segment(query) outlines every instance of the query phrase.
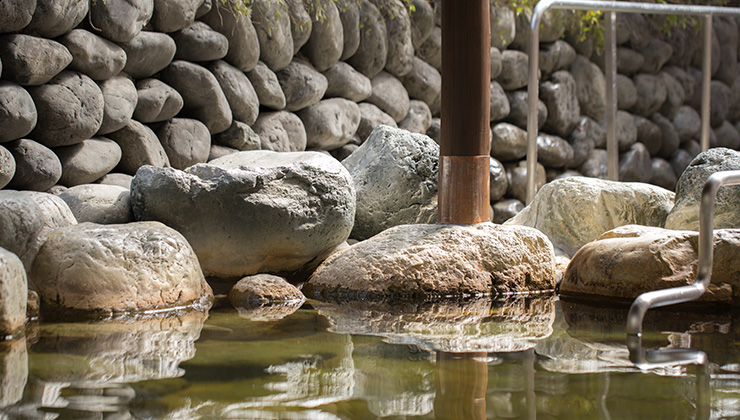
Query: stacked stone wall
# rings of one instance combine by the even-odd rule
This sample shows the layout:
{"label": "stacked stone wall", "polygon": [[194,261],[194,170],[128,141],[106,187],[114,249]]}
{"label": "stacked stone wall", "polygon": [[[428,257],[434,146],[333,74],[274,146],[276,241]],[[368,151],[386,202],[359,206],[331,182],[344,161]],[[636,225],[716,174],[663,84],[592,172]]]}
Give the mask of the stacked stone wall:
{"label": "stacked stone wall", "polygon": [[[412,11],[405,0],[255,0],[251,17],[235,17],[229,6],[218,0],[6,0],[0,11],[0,188],[45,191],[95,182],[127,185],[141,165],[186,167],[241,150],[324,151],[341,160],[358,148],[376,125],[385,124],[439,138],[441,97],[441,34],[439,1],[414,0]],[[623,14],[618,17],[618,132],[621,180],[648,182],[674,190],[677,177],[700,150],[700,36],[690,30],[674,29],[669,37],[659,33],[643,16]],[[604,61],[591,41],[546,22],[541,33],[540,126],[538,183],[575,174],[606,178]],[[492,202],[499,222],[521,208],[524,195],[527,92],[527,18],[491,1],[491,70]],[[738,23],[732,18],[715,18],[713,36],[711,146],[740,147],[740,79],[738,75]]]}

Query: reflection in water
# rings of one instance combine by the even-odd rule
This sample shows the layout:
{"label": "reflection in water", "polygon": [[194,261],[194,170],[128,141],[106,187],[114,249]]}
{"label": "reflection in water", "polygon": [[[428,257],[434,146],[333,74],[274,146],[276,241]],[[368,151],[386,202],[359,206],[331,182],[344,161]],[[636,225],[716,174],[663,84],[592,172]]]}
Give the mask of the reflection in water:
{"label": "reflection in water", "polygon": [[191,311],[167,316],[130,320],[110,320],[92,323],[68,323],[46,324],[40,327],[38,341],[32,345],[29,367],[33,380],[29,382],[18,410],[27,418],[45,418],[50,410],[56,413],[50,418],[96,418],[98,413],[111,413],[110,418],[130,418],[129,412],[125,408],[135,396],[134,390],[124,384],[145,380],[179,377],[185,372],[178,367],[181,362],[193,357],[195,353],[195,342],[198,338],[207,313]]}
{"label": "reflection in water", "polygon": [[6,407],[19,401],[23,395],[23,390],[28,379],[28,357],[25,338],[20,338],[9,341],[0,341],[0,408]]}
{"label": "reflection in water", "polygon": [[[643,373],[631,363],[624,339],[625,310],[556,303],[550,298],[395,306],[356,302],[349,304],[313,303],[280,320],[260,321],[238,317],[236,311],[225,308],[212,311],[206,321],[184,317],[145,321],[41,325],[36,337],[29,337],[30,352],[20,342],[0,343],[0,419],[175,419],[296,419],[341,420],[382,418],[409,419],[479,419],[486,418],[549,419],[694,418],[697,406],[696,377],[692,368],[672,366]],[[664,349],[692,347],[707,353],[711,361],[711,419],[740,416],[740,329],[733,313],[716,315],[654,311],[649,312],[643,346]]]}
{"label": "reflection in water", "polygon": [[486,395],[488,380],[487,352],[452,353],[440,351],[437,355],[436,383],[437,387],[434,403],[435,415],[438,420],[486,420]]}
{"label": "reflection in water", "polygon": [[551,334],[555,315],[554,296],[531,299],[521,298],[499,301],[482,299],[466,302],[453,301],[416,304],[396,304],[377,302],[354,302],[336,303],[314,302],[313,306],[331,321],[330,330],[337,333],[382,336],[388,343],[414,345],[429,351],[458,352],[509,352],[525,350],[534,346],[534,341],[546,338]]}
{"label": "reflection in water", "polygon": [[[403,393],[381,392],[371,388],[361,388],[362,395],[367,399],[371,411],[379,416],[424,415],[432,411],[429,402],[433,400],[434,415],[439,419],[486,419],[486,406],[485,401],[488,376],[488,352],[506,353],[531,349],[536,341],[547,338],[551,333],[555,315],[555,300],[552,296],[529,299],[521,297],[502,301],[483,299],[466,302],[451,301],[420,304],[394,304],[375,302],[313,303],[314,307],[331,321],[330,331],[348,334],[378,336],[388,343],[397,345],[401,344],[436,354],[435,379],[436,390],[427,388],[418,390],[415,399]],[[529,351],[527,377],[529,411],[534,411],[534,353]],[[358,384],[365,384],[376,369],[364,369],[358,360],[356,375]],[[395,382],[386,379],[395,376],[388,372],[383,383],[393,389]],[[417,378],[410,384],[424,383],[421,375],[403,375]],[[381,366],[378,375],[382,376],[386,369]]]}

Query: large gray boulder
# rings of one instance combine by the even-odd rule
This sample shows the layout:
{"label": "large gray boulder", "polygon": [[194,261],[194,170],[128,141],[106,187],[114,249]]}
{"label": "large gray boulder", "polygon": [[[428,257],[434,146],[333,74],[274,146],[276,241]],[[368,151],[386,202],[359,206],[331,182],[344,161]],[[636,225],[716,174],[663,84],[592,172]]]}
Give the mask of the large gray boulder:
{"label": "large gray boulder", "polygon": [[174,88],[157,79],[145,79],[136,81],[137,95],[137,101],[133,116],[135,120],[145,123],[150,123],[164,121],[174,117],[178,114],[184,105],[182,97]]}
{"label": "large gray boulder", "polygon": [[137,104],[138,96],[138,91],[132,80],[128,77],[122,75],[110,78],[98,83],[103,96],[104,102],[104,113],[102,123],[96,135],[104,135],[120,129],[125,126],[132,117]]}
{"label": "large gray boulder", "polygon": [[277,110],[283,110],[286,106],[286,98],[276,74],[261,61],[256,64],[252,70],[246,73],[252,84],[258,97],[260,105]]}
{"label": "large gray boulder", "polygon": [[130,192],[128,188],[122,186],[99,184],[81,184],[62,191],[58,195],[68,206],[79,223],[88,222],[100,224],[110,224],[129,223],[134,221],[130,199]]}
{"label": "large gray boulder", "polygon": [[376,106],[370,103],[364,102],[359,104],[361,119],[356,133],[361,142],[365,141],[375,128],[380,125],[384,125],[397,128],[397,124],[393,118]]}
{"label": "large gray boulder", "polygon": [[606,84],[604,75],[600,68],[594,63],[583,56],[577,56],[569,68],[570,71],[576,83],[576,94],[580,107],[582,113],[598,121],[602,119],[606,110]]}
{"label": "large gray boulder", "polygon": [[229,46],[227,37],[213,29],[205,23],[198,21],[183,29],[175,32],[170,35],[177,45],[175,59],[198,62],[203,62],[219,60],[225,57],[228,51]]}
{"label": "large gray boulder", "polygon": [[334,0],[319,0],[312,2],[306,2],[312,21],[311,33],[307,42],[301,51],[306,55],[313,65],[318,71],[322,72],[328,69],[339,61],[342,55],[344,44],[344,31],[338,8]]}
{"label": "large gray boulder", "polygon": [[322,73],[327,78],[328,86],[324,97],[330,98],[333,97],[342,97],[355,102],[361,102],[369,97],[372,93],[372,85],[370,80],[351,66],[343,62],[338,62]]}
{"label": "large gray boulder", "polygon": [[356,239],[366,239],[390,227],[403,224],[431,223],[437,220],[437,183],[439,146],[429,137],[386,126],[378,126],[360,147],[342,162],[351,174],[357,193],[357,209],[352,237]]}
{"label": "large gray boulder", "polygon": [[526,131],[514,125],[507,123],[498,123],[492,127],[491,148],[491,156],[502,161],[518,160],[526,156],[527,144],[527,135]]}
{"label": "large gray boulder", "polygon": [[116,75],[123,69],[127,61],[127,54],[121,47],[116,44],[86,30],[78,28],[71,31],[58,39],[70,52],[73,58],[68,68],[85,74],[95,80],[104,80]]}
{"label": "large gray boulder", "polygon": [[293,57],[293,43],[289,11],[286,3],[278,0],[264,0],[253,4],[251,16],[260,46],[260,59],[272,70],[277,72],[289,65]]}
{"label": "large gray boulder", "polygon": [[[308,40],[312,33],[313,26],[311,17],[307,11],[305,6],[302,0],[286,0],[289,9],[291,24],[291,31],[293,43],[293,54],[298,53]],[[309,4],[310,8],[313,5]]]}
{"label": "large gray boulder", "polygon": [[155,132],[165,152],[172,167],[178,169],[184,169],[198,163],[204,163],[207,161],[211,144],[211,136],[206,126],[198,120],[182,118],[174,118],[158,126]]}
{"label": "large gray boulder", "polygon": [[521,292],[553,289],[555,285],[552,243],[541,233],[526,227],[494,225],[490,222],[473,225],[433,224],[396,226],[329,257],[314,273],[304,287],[306,296],[319,299],[332,297],[364,300],[401,299],[407,301],[435,300],[443,296],[495,295],[501,293]]}
{"label": "large gray boulder", "polygon": [[16,0],[12,1],[5,1],[0,4],[0,33],[14,32],[20,30],[29,24],[32,18],[36,5],[36,0]]}
{"label": "large gray boulder", "polygon": [[496,79],[505,90],[516,90],[527,86],[528,81],[527,77],[528,71],[528,55],[522,51],[512,50],[506,50],[502,52],[502,68],[501,72]]}
{"label": "large gray boulder", "polygon": [[102,123],[104,114],[104,98],[101,90],[97,84],[86,75],[70,71],[64,71],[46,84],[28,89],[36,105],[38,116],[37,124],[29,137],[49,147],[65,146],[78,143],[93,136],[99,129]]}
{"label": "large gray boulder", "polygon": [[414,48],[412,38],[412,28],[408,10],[404,1],[400,0],[371,0],[378,8],[385,21],[387,33],[388,47],[385,70],[397,77],[402,77],[411,71],[414,54]]}
{"label": "large gray boulder", "polygon": [[[683,230],[698,230],[699,224],[699,212],[701,192],[706,181],[714,173],[729,170],[740,170],[740,152],[724,148],[711,148],[695,157],[680,177],[677,184],[675,204],[667,218],[665,225],[666,229]],[[723,186],[718,191],[714,209],[714,229],[740,227],[740,186]]]}
{"label": "large gray boulder", "polygon": [[661,108],[667,97],[667,89],[663,80],[658,76],[650,74],[640,73],[633,77],[637,93],[637,100],[630,110],[633,113],[645,117],[649,117]]}
{"label": "large gray boulder", "polygon": [[31,21],[23,30],[24,33],[50,39],[56,38],[69,32],[79,25],[88,13],[89,7],[89,2],[74,0],[36,0],[36,7]]}
{"label": "large gray boulder", "polygon": [[262,113],[252,127],[254,131],[261,139],[261,150],[271,150],[280,152],[295,151],[302,151],[306,149],[307,141],[307,136],[305,127],[301,119],[295,114],[285,111]]}
{"label": "large gray boulder", "polygon": [[345,61],[354,55],[358,49],[360,44],[360,34],[361,30],[360,23],[360,3],[353,0],[338,0],[337,3],[343,30],[343,38],[344,42],[342,54],[340,60]]}
{"label": "large gray boulder", "polygon": [[438,70],[418,57],[414,57],[411,70],[400,79],[408,93],[410,98],[421,100],[431,107],[438,101],[441,94],[441,75]]}
{"label": "large gray boulder", "polygon": [[114,42],[128,42],[136,36],[150,20],[153,14],[154,4],[153,0],[119,0],[117,1],[105,1],[95,2],[91,4],[89,12],[89,19],[90,23],[94,28],[98,28],[102,36]]}
{"label": "large gray boulder", "polygon": [[0,81],[0,126],[2,126],[2,130],[0,130],[0,143],[6,142],[19,139],[27,135],[35,127],[37,120],[37,113],[35,105],[31,96],[24,88],[11,82],[4,81]]}
{"label": "large gray boulder", "polygon": [[[560,285],[560,293],[569,296],[588,296],[624,300],[633,299],[643,293],[654,290],[685,286],[694,282],[698,260],[698,232],[631,225],[617,228],[605,233],[596,241],[586,245],[574,255]],[[699,302],[718,302],[736,304],[740,301],[737,291],[738,253],[740,249],[740,232],[736,229],[722,229],[714,232],[712,277],[706,293],[699,298]]]}
{"label": "large gray boulder", "polygon": [[218,60],[209,65],[209,69],[217,79],[232,111],[234,120],[241,121],[251,126],[256,120],[259,113],[259,98],[248,77],[240,70],[224,61]]}
{"label": "large gray boulder", "polygon": [[25,324],[26,317],[27,295],[28,291],[27,282],[27,276],[22,262],[15,254],[1,247],[0,248],[0,333],[3,336],[14,335],[21,331]]}
{"label": "large gray boulder", "polygon": [[137,220],[159,220],[183,233],[196,251],[205,275],[225,278],[238,277],[264,272],[289,272],[297,270],[346,240],[352,228],[355,210],[355,193],[351,178],[346,169],[333,158],[316,152],[280,153],[266,151],[250,151],[231,154],[204,164],[195,165],[183,171],[145,166],[139,170],[132,184],[132,203]]}
{"label": "large gray boulder", "polygon": [[231,126],[233,115],[227,99],[219,84],[218,80],[208,69],[196,64],[180,60],[176,60],[166,68],[162,75],[162,80],[179,92],[183,99],[184,104],[181,116],[194,118],[204,123],[208,127],[210,134],[216,134],[226,130]]}
{"label": "large gray boulder", "polygon": [[[435,25],[435,27],[427,38],[423,45],[416,49],[416,55],[439,71],[441,71],[441,27]],[[497,59],[493,62],[498,64],[501,68],[501,55],[499,52]],[[496,77],[502,72],[499,67],[498,70],[492,73],[492,78],[495,73]],[[492,54],[492,61],[494,58]]]}
{"label": "large gray boulder", "polygon": [[62,173],[59,183],[68,187],[92,182],[100,178],[115,168],[121,159],[122,155],[121,147],[115,142],[104,137],[94,137],[74,145],[55,148],[54,152],[59,159],[62,167]]}
{"label": "large gray boulder", "polygon": [[305,126],[307,141],[306,147],[316,150],[332,150],[340,147],[351,141],[357,130],[361,117],[359,106],[355,103],[349,100],[341,98],[334,98],[321,101],[302,110],[298,114]]}
{"label": "large gray boulder", "polygon": [[170,166],[168,157],[160,142],[154,132],[148,127],[135,120],[131,120],[123,128],[107,136],[113,140],[120,146],[122,152],[122,156],[117,168],[121,172],[133,175],[142,165],[151,165],[161,167]]}
{"label": "large gray boulder", "polygon": [[261,137],[248,125],[239,121],[235,120],[229,129],[212,137],[213,142],[221,146],[229,147],[240,151],[259,150],[261,149]]}
{"label": "large gray boulder", "polygon": [[38,191],[46,191],[58,182],[62,174],[62,167],[59,159],[52,150],[37,142],[27,139],[22,139],[3,144],[11,154],[15,163],[15,172],[7,187],[12,189]]}
{"label": "large gray boulder", "polygon": [[[576,60],[578,55],[574,47],[564,40],[558,40],[553,43],[542,45],[539,54],[539,66],[543,74],[547,75],[557,70],[563,69],[567,67]],[[587,60],[587,58],[582,55],[579,56]],[[582,65],[576,64],[580,67]]]}
{"label": "large gray boulder", "polygon": [[14,175],[16,170],[16,166],[15,159],[7,148],[0,146],[0,189],[4,188],[10,181]]}
{"label": "large gray boulder", "polygon": [[141,32],[144,27],[151,18],[154,11],[154,2],[151,0],[113,0],[109,1],[97,1],[91,4],[89,17],[90,23],[94,28],[98,28],[102,36],[114,42],[128,42]]}
{"label": "large gray boulder", "polygon": [[383,71],[372,79],[372,95],[366,100],[373,104],[392,117],[397,123],[404,119],[408,113],[410,104],[409,103],[410,99],[408,93],[401,82],[390,73]]}
{"label": "large gray boulder", "polygon": [[118,44],[125,50],[127,58],[123,71],[136,79],[151,77],[169,65],[172,61],[176,53],[177,47],[175,42],[169,35],[157,32],[143,31],[128,42]]}
{"label": "large gray boulder", "polygon": [[425,134],[430,127],[432,122],[432,113],[429,107],[425,102],[418,100],[411,100],[408,114],[403,120],[398,123],[398,127],[411,132]]}
{"label": "large gray boulder", "polygon": [[243,71],[247,72],[252,70],[256,66],[260,56],[260,43],[250,17],[245,15],[238,15],[228,2],[214,1],[211,10],[204,16],[200,17],[200,20],[206,23],[212,28],[226,36],[229,43],[229,48],[226,56],[224,60]]}
{"label": "large gray boulder", "polygon": [[360,5],[360,40],[359,46],[354,55],[347,60],[347,62],[370,79],[374,78],[386,66],[388,47],[387,30],[384,20],[377,7],[369,0],[361,0]]}
{"label": "large gray boulder", "polygon": [[213,295],[201,272],[196,255],[182,234],[158,222],[144,222],[117,225],[104,225],[85,223],[58,229],[50,234],[35,261],[29,277],[30,286],[39,293],[42,310],[50,312],[74,311],[98,313],[109,315],[128,312],[169,309],[185,306],[207,306]]}
{"label": "large gray boulder", "polygon": [[567,71],[561,70],[552,74],[549,80],[540,85],[540,97],[547,107],[547,120],[543,126],[543,130],[561,137],[565,137],[569,136],[578,123],[581,113],[578,98],[576,93],[577,87],[574,77]]}
{"label": "large gray boulder", "polygon": [[159,32],[174,32],[186,28],[194,22],[198,10],[203,4],[205,0],[154,0],[154,8],[150,23],[155,30]]}
{"label": "large gray boulder", "polygon": [[653,185],[638,183],[625,183],[582,177],[571,177],[552,181],[540,189],[531,203],[515,217],[509,220],[507,224],[534,227],[547,235],[555,246],[572,255],[585,244],[596,239],[605,232],[619,226],[630,224],[638,224],[648,226],[662,226],[673,202],[674,193]]}
{"label": "large gray boulder", "polygon": [[3,64],[3,78],[25,86],[37,86],[48,82],[72,62],[73,57],[64,45],[52,40],[21,34],[10,34],[0,36],[0,59]]}
{"label": "large gray boulder", "polygon": [[292,61],[280,71],[276,73],[278,79],[286,100],[286,110],[294,112],[314,104],[320,101],[328,87],[328,82],[325,76],[312,67],[309,63],[305,63],[300,61]]}
{"label": "large gray boulder", "polygon": [[26,270],[30,271],[33,262],[39,250],[46,240],[50,232],[56,229],[77,224],[77,222],[69,208],[63,200],[51,194],[23,191],[1,190],[0,198],[0,246],[17,255],[21,260]]}

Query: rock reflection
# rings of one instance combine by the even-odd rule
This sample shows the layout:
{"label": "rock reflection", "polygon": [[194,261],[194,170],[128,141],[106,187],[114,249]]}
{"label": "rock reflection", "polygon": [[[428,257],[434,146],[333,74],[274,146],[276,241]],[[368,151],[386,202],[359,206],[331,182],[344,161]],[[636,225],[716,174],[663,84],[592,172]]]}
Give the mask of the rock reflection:
{"label": "rock reflection", "polygon": [[23,395],[23,390],[28,379],[28,356],[26,348],[26,341],[23,337],[9,341],[0,341],[0,408],[6,407],[20,401]]}
{"label": "rock reflection", "polygon": [[467,302],[456,301],[412,304],[400,304],[380,302],[358,301],[343,303],[314,302],[312,306],[331,321],[330,331],[340,333],[381,336],[389,343],[413,345],[428,351],[457,352],[512,352],[525,350],[534,347],[535,342],[551,335],[555,314],[554,297],[526,298],[522,297],[505,300],[480,299]]}
{"label": "rock reflection", "polygon": [[179,363],[194,357],[196,342],[208,313],[193,311],[173,315],[141,319],[111,320],[92,323],[49,323],[41,326],[38,341],[31,346],[30,380],[20,404],[16,405],[15,410],[22,413],[24,418],[103,418],[126,419],[132,417],[126,407],[135,396],[133,389],[123,384],[153,379],[175,378],[183,375],[184,371],[179,367]]}
{"label": "rock reflection", "polygon": [[[489,352],[506,353],[531,349],[537,341],[547,338],[551,334],[555,315],[554,297],[520,298],[497,301],[483,299],[466,302],[449,301],[420,304],[396,304],[376,302],[313,303],[314,308],[329,319],[331,332],[353,334],[355,341],[364,340],[358,336],[381,336],[386,345],[377,344],[371,357],[365,358],[362,350],[368,346],[356,344],[354,356],[356,371],[356,397],[365,399],[371,412],[380,417],[395,416],[426,415],[433,411],[436,419],[486,419],[486,392],[488,377]],[[430,363],[415,363],[411,366],[395,361],[413,358]]]}

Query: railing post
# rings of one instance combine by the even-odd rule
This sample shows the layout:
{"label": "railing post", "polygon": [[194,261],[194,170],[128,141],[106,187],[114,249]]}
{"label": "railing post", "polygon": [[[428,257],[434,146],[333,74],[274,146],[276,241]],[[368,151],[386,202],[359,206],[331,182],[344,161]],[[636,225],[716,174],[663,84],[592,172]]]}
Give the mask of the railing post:
{"label": "railing post", "polygon": [[703,43],[702,78],[701,109],[701,150],[704,151],[708,150],[709,146],[710,114],[711,100],[710,101],[711,91],[711,85],[712,35],[712,15],[708,14],[704,16],[703,27]]}
{"label": "railing post", "polygon": [[438,222],[443,223],[454,223],[469,224],[490,221],[490,25],[489,0],[442,0],[442,11],[442,95],[438,211]]}
{"label": "railing post", "polygon": [[604,17],[605,27],[605,50],[606,108],[607,148],[607,179],[615,181],[619,181],[619,153],[616,132],[617,99],[616,32],[616,13],[610,11],[605,13]]}

